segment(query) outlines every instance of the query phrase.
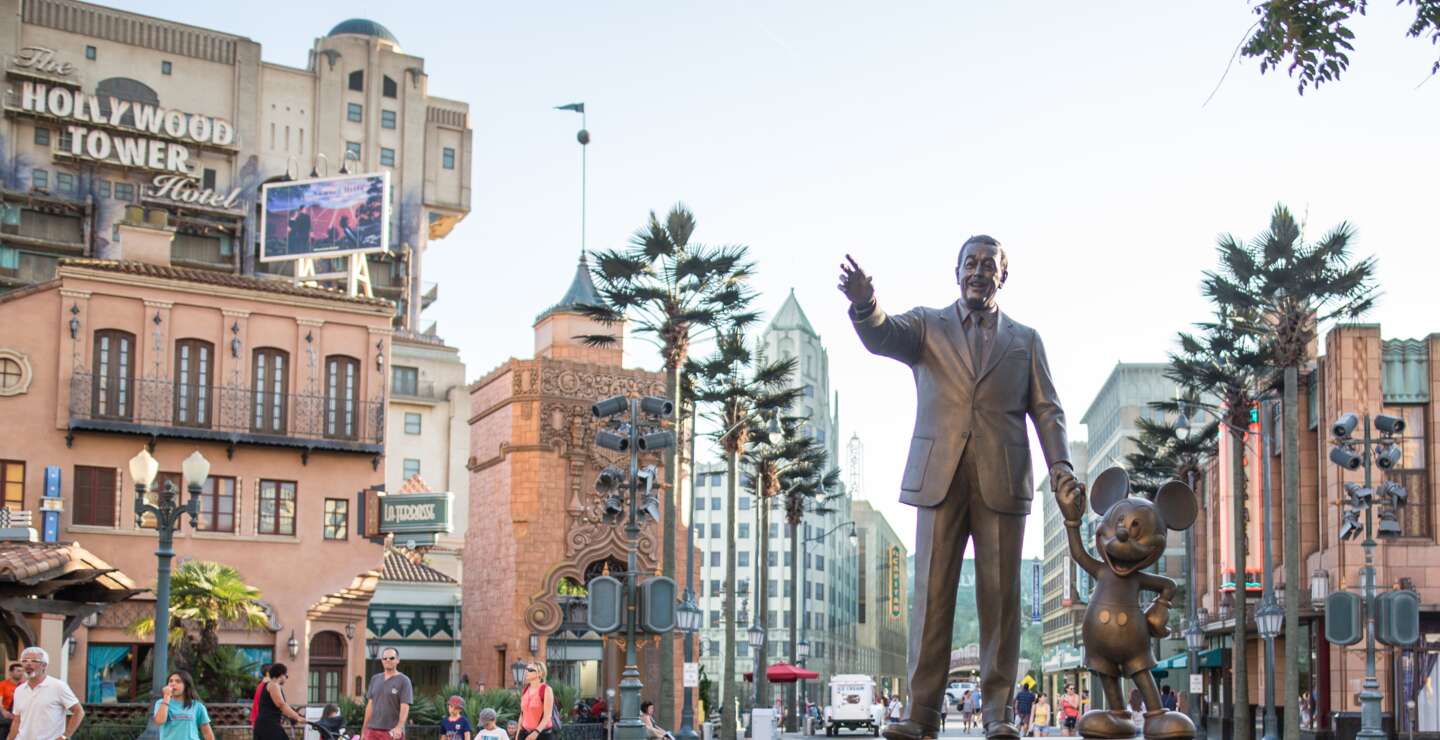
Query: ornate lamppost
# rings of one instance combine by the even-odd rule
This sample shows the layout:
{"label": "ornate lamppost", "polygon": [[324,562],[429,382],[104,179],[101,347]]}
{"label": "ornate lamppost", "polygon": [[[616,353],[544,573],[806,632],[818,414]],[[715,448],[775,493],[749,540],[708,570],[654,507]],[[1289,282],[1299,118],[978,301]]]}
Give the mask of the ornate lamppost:
{"label": "ornate lamppost", "polygon": [[[168,640],[170,629],[169,611],[171,571],[171,562],[174,556],[173,535],[179,529],[181,516],[188,515],[192,529],[196,527],[201,493],[209,471],[210,464],[197,450],[184,460],[182,467],[184,483],[190,494],[189,502],[179,503],[179,495],[173,482],[168,481],[155,493],[157,503],[153,505],[144,500],[158,473],[158,463],[145,448],[129,461],[129,469],[135,484],[135,519],[137,527],[143,526],[145,514],[153,515],[158,538],[156,553],[157,573],[154,625],[154,644],[152,652],[152,696],[159,698],[169,676]],[[158,738],[159,731],[151,718],[143,738]]]}

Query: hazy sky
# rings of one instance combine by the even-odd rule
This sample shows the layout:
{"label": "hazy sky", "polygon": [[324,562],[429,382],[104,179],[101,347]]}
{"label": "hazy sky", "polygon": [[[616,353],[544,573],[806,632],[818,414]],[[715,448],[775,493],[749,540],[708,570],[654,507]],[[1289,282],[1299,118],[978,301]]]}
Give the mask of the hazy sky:
{"label": "hazy sky", "polygon": [[[1385,337],[1420,337],[1440,329],[1436,173],[1440,171],[1440,82],[1424,83],[1437,47],[1404,36],[1407,9],[1372,2],[1370,17],[1357,20],[1355,63],[1342,81],[1298,97],[1292,80],[1238,59],[1208,106],[1204,104],[1254,19],[1245,0],[1086,3],[942,2],[412,2],[208,3],[138,0],[131,10],[247,36],[262,43],[266,61],[304,67],[313,40],[345,17],[369,17],[392,29],[406,52],[424,57],[432,94],[469,102],[474,133],[473,212],[426,256],[425,279],[440,282],[440,301],[425,313],[461,351],[473,379],[511,357],[532,354],[532,318],[564,293],[579,250],[579,116],[551,107],[583,100],[589,111],[589,246],[619,246],[654,211],[683,200],[697,213],[699,241],[748,244],[759,264],[763,309],[774,312],[792,287],[828,347],[845,440],[857,432],[867,448],[865,492],[909,543],[914,515],[895,500],[913,419],[914,385],[904,365],[863,352],[834,285],[842,254],[850,253],[873,274],[880,302],[891,311],[954,301],[954,255],[966,235],[987,232],[1008,245],[1012,276],[999,297],[1003,311],[1042,333],[1074,440],[1086,438],[1080,418],[1116,361],[1162,361],[1176,331],[1207,316],[1197,285],[1220,232],[1257,235],[1277,201],[1291,205],[1315,237],[1343,220],[1356,225],[1359,254],[1378,254],[1385,298],[1366,320],[1381,323]],[[1039,505],[1026,530],[1026,555],[1041,552]],[[649,345],[632,344],[628,364],[658,367]]]}

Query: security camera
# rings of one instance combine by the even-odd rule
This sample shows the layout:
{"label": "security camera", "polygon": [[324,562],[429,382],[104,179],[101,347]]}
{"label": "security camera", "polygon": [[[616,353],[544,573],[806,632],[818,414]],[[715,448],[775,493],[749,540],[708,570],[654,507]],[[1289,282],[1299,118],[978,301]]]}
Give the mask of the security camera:
{"label": "security camera", "polygon": [[654,397],[643,397],[640,402],[641,411],[652,416],[669,417],[673,412],[673,404],[670,400]]}
{"label": "security camera", "polygon": [[1336,446],[1330,451],[1329,456],[1330,460],[1335,464],[1347,470],[1356,470],[1362,465],[1362,457],[1344,446]]}
{"label": "security camera", "polygon": [[629,444],[628,435],[622,435],[608,429],[603,429],[596,433],[596,444],[603,448],[622,452],[628,450]]}
{"label": "security camera", "polygon": [[595,403],[592,407],[592,412],[595,417],[602,418],[614,415],[625,411],[628,407],[628,399],[624,396],[615,396]]}
{"label": "security camera", "polygon": [[1400,445],[1392,444],[1385,445],[1376,452],[1376,464],[1383,469],[1391,469],[1399,465],[1403,456],[1403,451]]}
{"label": "security camera", "polygon": [[1405,421],[1401,418],[1382,414],[1374,417],[1374,423],[1376,428],[1385,436],[1390,436],[1401,434],[1405,428]]}
{"label": "security camera", "polygon": [[1332,429],[1333,435],[1337,438],[1347,438],[1351,435],[1358,424],[1358,418],[1356,414],[1352,413],[1347,413],[1343,415],[1332,424]]}

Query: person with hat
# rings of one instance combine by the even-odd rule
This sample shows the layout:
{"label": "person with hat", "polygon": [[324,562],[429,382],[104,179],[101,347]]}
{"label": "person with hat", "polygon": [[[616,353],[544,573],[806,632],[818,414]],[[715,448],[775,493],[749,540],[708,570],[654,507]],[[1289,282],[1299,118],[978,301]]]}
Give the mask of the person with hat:
{"label": "person with hat", "polygon": [[468,719],[464,714],[464,699],[458,695],[451,695],[447,701],[447,717],[441,720],[442,740],[472,740],[473,729]]}

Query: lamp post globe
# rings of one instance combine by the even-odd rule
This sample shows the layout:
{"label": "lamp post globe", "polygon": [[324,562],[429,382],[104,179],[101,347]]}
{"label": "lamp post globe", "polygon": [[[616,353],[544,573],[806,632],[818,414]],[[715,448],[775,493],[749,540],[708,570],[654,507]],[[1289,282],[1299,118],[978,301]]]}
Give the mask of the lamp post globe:
{"label": "lamp post globe", "polygon": [[757,621],[748,629],[747,637],[749,645],[753,648],[759,648],[764,644],[765,634],[763,629]]}
{"label": "lamp post globe", "polygon": [[525,682],[525,677],[527,664],[523,661],[517,659],[511,666],[513,682],[517,690],[522,689]]}
{"label": "lamp post globe", "polygon": [[1328,595],[1329,576],[1327,571],[1322,569],[1318,569],[1312,573],[1310,580],[1310,596],[1312,604],[1317,608],[1322,608]]}

